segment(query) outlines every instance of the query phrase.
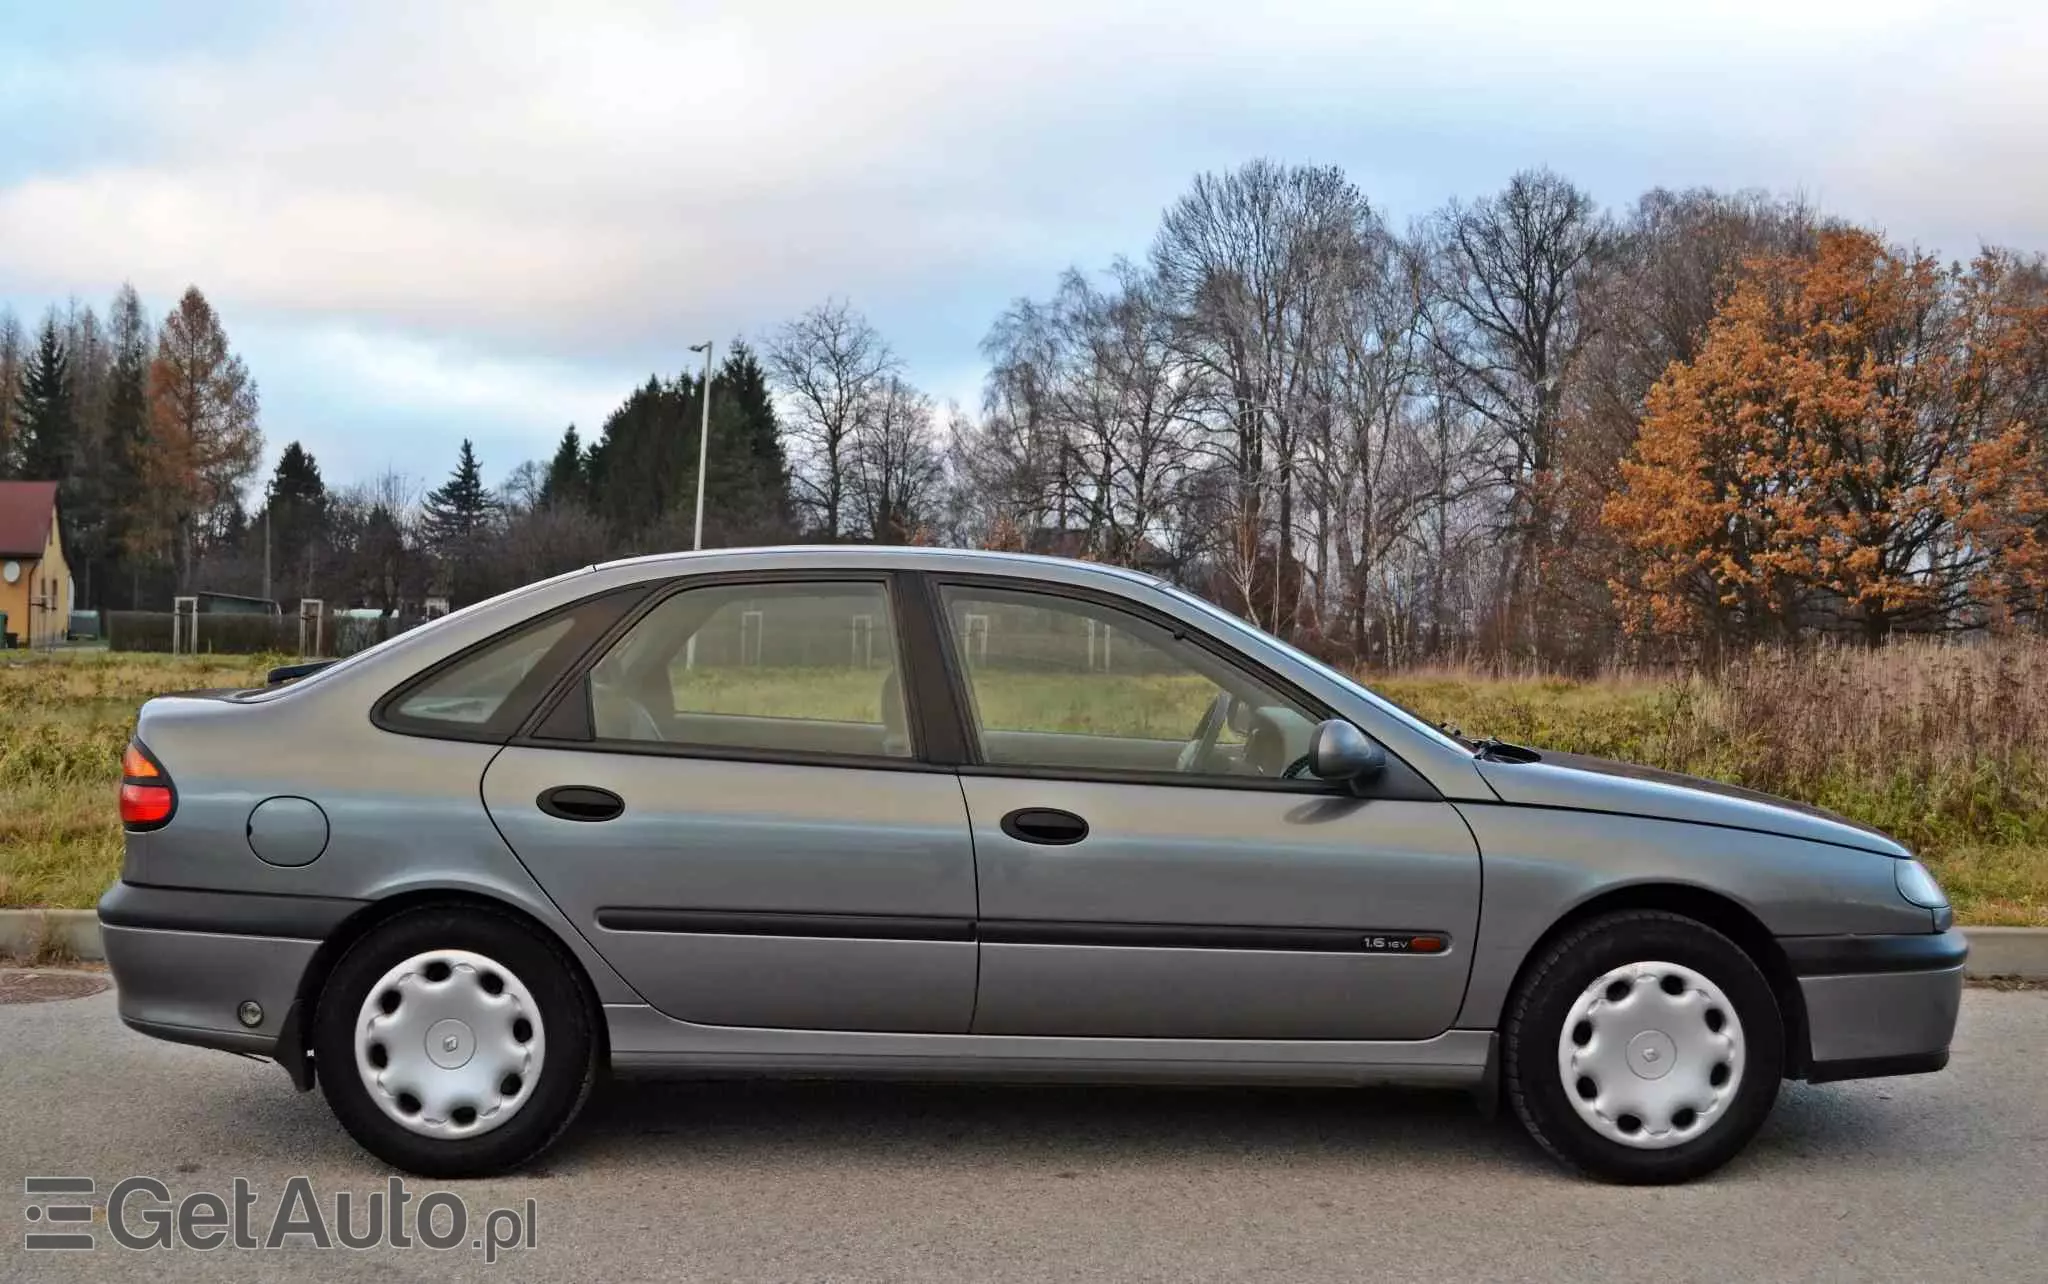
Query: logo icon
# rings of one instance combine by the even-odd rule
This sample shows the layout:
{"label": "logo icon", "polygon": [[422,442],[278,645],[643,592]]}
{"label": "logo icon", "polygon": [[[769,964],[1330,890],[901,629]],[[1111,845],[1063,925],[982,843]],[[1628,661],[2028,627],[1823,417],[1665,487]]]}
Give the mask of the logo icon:
{"label": "logo icon", "polygon": [[95,1248],[95,1236],[91,1229],[94,1209],[90,1201],[96,1190],[94,1179],[87,1177],[31,1177],[24,1178],[24,1195],[30,1198],[53,1196],[82,1197],[89,1202],[54,1204],[33,1203],[24,1210],[25,1220],[32,1226],[44,1224],[71,1229],[32,1230],[25,1233],[23,1243],[24,1250],[89,1250]]}

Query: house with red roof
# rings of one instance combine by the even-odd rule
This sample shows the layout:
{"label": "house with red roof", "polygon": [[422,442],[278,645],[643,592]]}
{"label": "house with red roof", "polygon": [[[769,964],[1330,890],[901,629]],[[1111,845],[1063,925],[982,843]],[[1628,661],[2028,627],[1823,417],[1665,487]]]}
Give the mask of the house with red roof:
{"label": "house with red roof", "polygon": [[58,511],[58,483],[51,481],[0,481],[0,618],[4,618],[4,633],[18,645],[43,646],[64,640],[74,599],[71,575],[62,544]]}

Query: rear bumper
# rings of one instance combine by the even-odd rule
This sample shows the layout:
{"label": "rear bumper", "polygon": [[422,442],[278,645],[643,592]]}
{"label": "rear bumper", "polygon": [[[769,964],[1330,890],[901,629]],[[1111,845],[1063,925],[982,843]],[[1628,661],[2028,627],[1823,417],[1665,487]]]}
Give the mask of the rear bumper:
{"label": "rear bumper", "polygon": [[1807,1080],[1817,1082],[1930,1072],[1946,1066],[1963,990],[1967,941],[1960,931],[1952,929],[1941,933],[1903,936],[1807,937],[1780,939],[1798,980],[1805,1008],[1808,1037]]}
{"label": "rear bumper", "polygon": [[[156,887],[120,882],[101,897],[99,914],[104,951],[116,984],[120,1017],[129,1027],[158,1038],[241,1053],[275,1056],[307,968],[328,931],[362,903],[356,901]],[[262,1008],[260,1021],[246,1025],[238,1011],[248,1000]]]}
{"label": "rear bumper", "polygon": [[[275,1052],[278,1035],[295,1001],[298,985],[320,942],[312,940],[102,925],[103,948],[117,987],[119,1012],[124,1023],[141,1032],[171,1041],[268,1056]],[[261,1020],[253,1026],[243,1024],[237,1013],[244,1001],[254,1001],[262,1010]]]}

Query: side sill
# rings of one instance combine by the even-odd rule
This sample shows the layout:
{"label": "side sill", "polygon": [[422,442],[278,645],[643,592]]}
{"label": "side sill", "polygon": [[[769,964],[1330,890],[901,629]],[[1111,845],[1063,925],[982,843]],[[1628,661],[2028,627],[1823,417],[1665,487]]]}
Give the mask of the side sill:
{"label": "side sill", "polygon": [[642,1004],[606,1006],[612,1068],[621,1075],[790,1076],[961,1079],[1114,1083],[1384,1084],[1470,1089],[1483,1086],[1496,1041],[1492,1030],[1451,1030],[1430,1039],[1409,1041],[1151,1039],[951,1034],[895,1034],[709,1026],[674,1020]]}

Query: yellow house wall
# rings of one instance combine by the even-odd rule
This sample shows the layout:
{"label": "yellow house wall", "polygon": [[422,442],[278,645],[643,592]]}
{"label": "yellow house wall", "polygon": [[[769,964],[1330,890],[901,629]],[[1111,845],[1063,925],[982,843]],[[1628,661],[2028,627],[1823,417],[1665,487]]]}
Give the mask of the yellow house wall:
{"label": "yellow house wall", "polygon": [[[68,620],[73,604],[71,575],[54,521],[40,562],[21,558],[22,574],[16,584],[0,583],[0,610],[7,615],[6,630],[27,644],[42,645],[61,640],[68,628]],[[32,640],[28,636],[31,626],[35,635]]]}

